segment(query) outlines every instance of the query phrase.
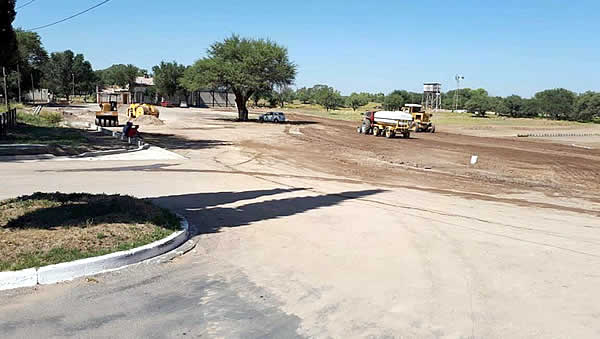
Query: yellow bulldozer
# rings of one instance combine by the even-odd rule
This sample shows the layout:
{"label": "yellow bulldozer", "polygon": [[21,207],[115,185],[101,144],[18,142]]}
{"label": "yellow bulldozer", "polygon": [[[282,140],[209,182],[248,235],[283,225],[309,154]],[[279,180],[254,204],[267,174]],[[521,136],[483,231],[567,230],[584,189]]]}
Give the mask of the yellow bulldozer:
{"label": "yellow bulldozer", "polygon": [[[95,121],[96,125],[101,126],[111,126],[115,127],[118,126],[118,114],[117,103],[116,99],[114,99],[112,94],[110,94],[108,102],[101,102],[99,105],[101,109],[100,111],[96,112],[95,117],[96,115]],[[114,97],[116,98],[116,94]]]}
{"label": "yellow bulldozer", "polygon": [[413,126],[415,132],[428,132],[435,133],[435,125],[432,123],[431,118],[433,114],[422,109],[422,105],[416,104],[407,104],[400,110],[410,114],[413,116],[414,128]]}
{"label": "yellow bulldozer", "polygon": [[159,111],[157,107],[153,105],[145,104],[131,104],[128,109],[127,112],[127,116],[130,118],[134,118],[134,119],[144,115],[150,115],[159,118]]}

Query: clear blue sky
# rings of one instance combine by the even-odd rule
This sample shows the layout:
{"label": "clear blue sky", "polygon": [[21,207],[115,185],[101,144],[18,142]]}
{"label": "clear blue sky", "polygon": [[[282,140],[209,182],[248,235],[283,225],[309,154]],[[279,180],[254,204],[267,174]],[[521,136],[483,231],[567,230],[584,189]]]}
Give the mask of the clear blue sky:
{"label": "clear blue sky", "polygon": [[[526,97],[546,88],[564,87],[575,91],[600,90],[600,2],[572,0],[432,1],[325,1],[276,1],[112,0],[105,5],[72,20],[38,31],[48,51],[72,50],[85,56],[97,70],[115,63],[129,63],[148,69],[163,60],[189,64],[204,56],[208,45],[235,32],[243,36],[270,38],[287,47],[291,58],[298,66],[297,87],[310,86],[318,83],[331,85],[345,94],[355,91],[388,92],[395,89],[421,91],[423,82],[440,81],[446,90],[455,88],[454,75],[459,73],[465,76],[464,86],[473,88],[484,87],[493,95],[519,94]],[[60,19],[97,3],[101,0],[38,0],[19,10],[14,25],[26,29]],[[17,6],[28,1],[18,0]]]}

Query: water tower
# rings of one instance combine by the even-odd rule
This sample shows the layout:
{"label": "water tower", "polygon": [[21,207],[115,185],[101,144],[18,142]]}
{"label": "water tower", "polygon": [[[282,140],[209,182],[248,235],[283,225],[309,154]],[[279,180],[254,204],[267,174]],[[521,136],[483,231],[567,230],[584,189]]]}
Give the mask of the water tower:
{"label": "water tower", "polygon": [[442,87],[441,83],[424,83],[424,87],[423,102],[422,101],[423,107],[426,111],[437,111],[441,109],[441,87]]}

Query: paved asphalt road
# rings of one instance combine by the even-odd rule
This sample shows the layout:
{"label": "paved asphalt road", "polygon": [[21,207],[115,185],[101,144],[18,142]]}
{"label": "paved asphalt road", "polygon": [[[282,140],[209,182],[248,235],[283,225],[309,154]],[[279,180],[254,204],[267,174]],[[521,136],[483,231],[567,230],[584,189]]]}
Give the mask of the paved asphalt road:
{"label": "paved asphalt road", "polygon": [[[0,292],[0,334],[4,338],[90,337],[117,338],[164,337],[242,338],[335,337],[417,337],[462,338],[549,337],[600,338],[600,227],[597,216],[460,198],[412,189],[389,189],[357,183],[300,168],[266,157],[260,158],[235,146],[238,138],[269,138],[281,134],[282,126],[244,128],[215,119],[229,114],[171,110],[164,115],[175,136],[170,137],[169,146],[189,158],[181,160],[89,161],[49,161],[22,163],[0,163],[0,175],[3,179],[0,199],[38,191],[85,191],[129,194],[150,198],[185,215],[192,224],[198,244],[194,251],[165,264],[139,264],[122,270],[62,284]],[[196,139],[176,141],[178,133]]]}

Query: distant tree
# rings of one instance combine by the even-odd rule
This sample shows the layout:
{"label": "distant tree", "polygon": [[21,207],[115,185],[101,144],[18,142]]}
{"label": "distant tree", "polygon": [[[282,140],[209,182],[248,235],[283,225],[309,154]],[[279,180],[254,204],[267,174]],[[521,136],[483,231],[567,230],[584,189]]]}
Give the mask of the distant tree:
{"label": "distant tree", "polygon": [[421,104],[423,100],[423,93],[409,92],[408,91],[407,103],[414,104]]}
{"label": "distant tree", "polygon": [[0,54],[0,68],[5,67],[9,68],[15,65],[18,58],[17,47],[17,40],[15,32],[13,29],[12,24],[16,16],[15,7],[15,0],[2,0],[0,3],[0,39],[1,43]]}
{"label": "distant tree", "polygon": [[504,99],[504,106],[505,110],[499,113],[501,113],[509,115],[512,117],[520,117],[524,115],[523,108],[523,100],[520,96],[516,95],[512,95],[505,98]]}
{"label": "distant tree", "polygon": [[530,98],[532,99],[523,99],[522,104],[520,117],[536,117],[540,115],[541,111],[540,106],[538,102],[535,98]]}
{"label": "distant tree", "polygon": [[38,33],[18,29],[15,31],[18,44],[18,63],[21,76],[21,86],[23,90],[27,90],[31,89],[32,81],[34,86],[39,87],[42,75],[42,70],[48,59],[48,54],[42,44],[41,39]]}
{"label": "distant tree", "polygon": [[470,99],[465,103],[465,107],[469,113],[476,113],[481,116],[485,116],[485,113],[493,108],[493,102],[489,96],[486,90],[482,89],[477,89],[470,92]]}
{"label": "distant tree", "polygon": [[260,88],[255,91],[250,98],[252,102],[254,107],[258,107],[260,99],[261,100],[265,100],[269,102],[272,96],[272,89],[266,87],[264,88]]}
{"label": "distant tree", "polygon": [[287,49],[269,40],[241,38],[235,34],[221,42],[217,42],[211,45],[207,52],[208,56],[199,60],[192,66],[186,72],[181,82],[187,89],[191,91],[203,88],[226,88],[235,94],[239,120],[244,121],[248,120],[247,102],[254,92],[262,88],[269,87],[291,85],[296,76],[296,66],[289,60]]}
{"label": "distant tree", "polygon": [[273,97],[276,98],[278,105],[283,108],[285,105],[285,103],[289,103],[293,101],[295,97],[295,92],[288,86],[281,86],[278,90],[274,90],[273,93]]}
{"label": "distant tree", "polygon": [[[458,109],[465,109],[466,102],[471,98],[473,91],[469,88],[463,88],[458,91],[458,96],[456,96],[457,90],[451,90],[447,92],[442,94],[442,108],[452,110],[455,108],[455,102],[458,104]],[[456,98],[458,101],[456,102]]]}
{"label": "distant tree", "polygon": [[544,115],[548,115],[552,119],[569,119],[573,114],[574,106],[577,95],[573,92],[563,88],[558,88],[556,89],[551,89],[536,93],[534,97],[538,104],[540,109]]}
{"label": "distant tree", "polygon": [[384,104],[385,109],[394,111],[399,110],[406,104],[407,104],[410,99],[410,95],[407,91],[403,90],[396,90],[391,93],[385,97]]}
{"label": "distant tree", "polygon": [[324,107],[328,111],[337,108],[343,104],[343,99],[339,91],[338,91],[333,88],[326,85],[315,85],[312,89],[314,99],[316,103]]}
{"label": "distant tree", "polygon": [[368,95],[365,93],[352,93],[347,99],[347,105],[350,107],[355,111],[360,107],[366,105],[369,101]]}
{"label": "distant tree", "polygon": [[75,85],[75,93],[80,94],[89,94],[95,92],[95,88],[97,81],[97,77],[93,70],[90,62],[84,59],[84,57],[81,53],[74,56],[72,68],[73,78]]}
{"label": "distant tree", "polygon": [[100,84],[105,85],[114,85],[122,87],[127,87],[125,86],[133,87],[136,77],[143,75],[146,71],[139,68],[131,64],[115,64],[103,70],[99,70],[95,72]]}
{"label": "distant tree", "polygon": [[304,104],[308,104],[313,102],[312,93],[311,89],[310,88],[302,87],[296,91],[296,96],[297,100],[299,100]]}
{"label": "distant tree", "polygon": [[163,62],[158,65],[153,67],[152,71],[154,75],[154,84],[157,92],[163,96],[172,97],[178,94],[183,94],[187,95],[185,87],[181,83],[187,67],[174,61],[172,62]]}
{"label": "distant tree", "polygon": [[85,81],[94,77],[91,64],[85,60],[82,54],[75,55],[70,49],[63,52],[55,52],[51,54],[49,59],[44,68],[44,74],[42,84],[55,94],[59,96],[64,96],[68,101],[73,90],[73,78],[77,81],[82,78]]}
{"label": "distant tree", "polygon": [[596,118],[600,117],[600,93],[589,91],[578,96],[576,100],[574,113],[571,120],[576,120],[585,122],[590,121]]}

